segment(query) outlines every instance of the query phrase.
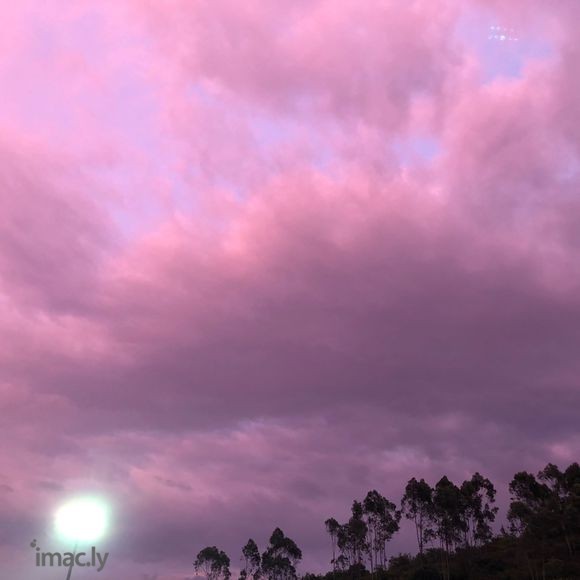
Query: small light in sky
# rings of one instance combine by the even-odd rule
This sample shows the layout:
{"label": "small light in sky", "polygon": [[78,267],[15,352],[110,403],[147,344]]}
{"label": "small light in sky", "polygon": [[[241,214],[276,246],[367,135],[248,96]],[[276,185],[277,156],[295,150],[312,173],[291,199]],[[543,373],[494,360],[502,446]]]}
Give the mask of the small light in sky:
{"label": "small light in sky", "polygon": [[102,538],[107,530],[109,522],[109,510],[105,503],[98,498],[90,497],[82,497],[70,501],[61,506],[56,512],[54,522],[56,532],[62,539],[74,542],[93,542]]}
{"label": "small light in sky", "polygon": [[491,40],[496,40],[501,42],[512,41],[517,42],[519,39],[514,28],[510,28],[497,26],[490,26],[490,33],[488,39]]}

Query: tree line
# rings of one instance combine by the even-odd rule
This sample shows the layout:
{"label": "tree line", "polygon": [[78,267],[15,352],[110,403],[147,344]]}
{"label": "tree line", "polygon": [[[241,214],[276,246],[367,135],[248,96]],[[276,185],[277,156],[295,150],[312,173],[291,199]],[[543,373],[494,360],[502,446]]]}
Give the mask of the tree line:
{"label": "tree line", "polygon": [[[485,580],[489,579],[516,580],[580,579],[580,465],[573,463],[562,471],[551,463],[535,475],[524,471],[516,473],[509,485],[510,501],[506,524],[494,531],[497,513],[495,487],[490,480],[479,473],[457,485],[444,475],[433,487],[423,479],[409,479],[399,504],[394,503],[375,490],[369,491],[363,499],[353,501],[349,518],[344,524],[331,517],[324,522],[330,541],[330,571],[324,575],[305,574],[303,580],[461,580]],[[263,554],[251,538],[242,549],[240,580],[294,580],[298,578],[296,567],[303,555],[295,542],[277,528],[273,533]],[[194,563],[195,571],[210,580],[227,580],[231,577],[229,557],[216,547],[207,547],[200,551]],[[410,521],[414,529],[417,546],[417,554],[389,554],[388,544],[399,530],[402,518]]]}
{"label": "tree line", "polygon": [[[292,580],[297,578],[296,565],[302,558],[302,552],[291,538],[287,537],[280,528],[276,528],[272,534],[267,548],[262,555],[255,541],[251,538],[242,549],[242,568],[239,576],[240,580],[276,579],[283,580]],[[194,568],[197,573],[203,573],[208,580],[227,580],[231,577],[230,566],[231,562],[226,553],[213,546],[202,549],[198,554],[194,563]]]}

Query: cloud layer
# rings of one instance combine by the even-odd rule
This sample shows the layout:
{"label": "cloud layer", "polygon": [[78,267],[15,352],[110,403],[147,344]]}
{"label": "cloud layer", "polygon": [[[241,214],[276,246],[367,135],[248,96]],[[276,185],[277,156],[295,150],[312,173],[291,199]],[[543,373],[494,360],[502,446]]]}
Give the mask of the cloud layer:
{"label": "cloud layer", "polygon": [[[576,71],[580,46],[572,28],[579,8],[571,1],[549,9],[541,2],[435,1],[233,1],[103,2],[96,6],[80,0],[69,5],[25,3],[0,9],[9,34],[1,41],[0,184],[0,431],[7,444],[0,453],[0,567],[14,578],[28,578],[29,543],[34,536],[50,542],[50,515],[61,499],[87,490],[108,496],[116,509],[110,572],[128,578],[184,579],[192,576],[191,561],[201,546],[219,544],[237,561],[239,549],[251,535],[262,545],[278,525],[304,549],[306,569],[325,568],[329,555],[322,521],[332,515],[344,519],[351,501],[376,487],[397,502],[409,477],[462,479],[479,469],[503,488],[516,470],[577,459],[580,443],[577,433],[580,307],[578,254],[580,142]],[[489,25],[517,28],[520,41],[501,45],[488,37]],[[413,550],[412,540],[404,529],[391,550]]]}

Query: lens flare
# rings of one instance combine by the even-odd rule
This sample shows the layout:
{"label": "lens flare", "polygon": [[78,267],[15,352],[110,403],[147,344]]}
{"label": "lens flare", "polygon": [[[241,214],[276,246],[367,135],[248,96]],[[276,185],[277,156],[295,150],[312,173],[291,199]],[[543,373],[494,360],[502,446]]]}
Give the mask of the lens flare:
{"label": "lens flare", "polygon": [[519,40],[518,36],[514,28],[510,28],[498,26],[490,26],[489,33],[489,40],[497,40],[501,42],[509,42],[511,41],[518,42]]}
{"label": "lens flare", "polygon": [[54,521],[56,533],[64,540],[76,542],[93,542],[103,537],[107,530],[109,522],[109,510],[103,501],[97,498],[87,497],[72,500],[61,506],[56,512]]}

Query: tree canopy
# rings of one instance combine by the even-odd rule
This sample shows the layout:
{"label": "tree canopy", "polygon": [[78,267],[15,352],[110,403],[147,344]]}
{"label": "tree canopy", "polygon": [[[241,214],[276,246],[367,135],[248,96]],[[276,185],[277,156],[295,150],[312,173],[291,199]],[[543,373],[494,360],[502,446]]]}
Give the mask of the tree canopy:
{"label": "tree canopy", "polygon": [[[580,576],[580,465],[574,462],[563,471],[551,463],[536,474],[522,471],[515,474],[509,485],[510,499],[506,526],[495,527],[498,509],[495,503],[497,492],[492,482],[478,472],[458,485],[444,475],[432,487],[427,481],[413,477],[407,482],[399,506],[375,489],[369,491],[363,499],[352,501],[349,518],[343,524],[333,517],[326,518],[324,526],[330,538],[330,571],[324,575],[305,574],[303,580],[436,580],[578,580]],[[239,578],[246,580],[294,580],[298,578],[297,568],[303,553],[295,542],[276,527],[262,555],[255,540],[249,539],[242,550]],[[196,572],[204,574],[208,580],[230,579],[230,559],[224,552],[212,545],[198,552],[194,565]],[[403,515],[414,527],[418,555],[393,553],[388,543],[398,531]]]}

